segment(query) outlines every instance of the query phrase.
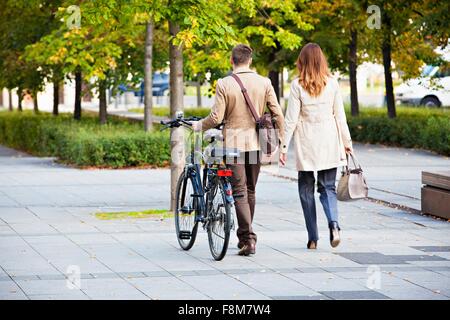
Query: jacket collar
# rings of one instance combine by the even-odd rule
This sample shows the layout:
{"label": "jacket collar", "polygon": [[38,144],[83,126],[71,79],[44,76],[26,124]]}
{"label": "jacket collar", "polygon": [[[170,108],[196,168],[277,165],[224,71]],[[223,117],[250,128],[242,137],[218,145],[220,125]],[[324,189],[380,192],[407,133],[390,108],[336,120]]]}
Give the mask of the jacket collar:
{"label": "jacket collar", "polygon": [[242,67],[238,67],[233,70],[233,71],[234,74],[241,73],[253,72],[251,73],[255,72],[249,68],[250,67],[244,66]]}

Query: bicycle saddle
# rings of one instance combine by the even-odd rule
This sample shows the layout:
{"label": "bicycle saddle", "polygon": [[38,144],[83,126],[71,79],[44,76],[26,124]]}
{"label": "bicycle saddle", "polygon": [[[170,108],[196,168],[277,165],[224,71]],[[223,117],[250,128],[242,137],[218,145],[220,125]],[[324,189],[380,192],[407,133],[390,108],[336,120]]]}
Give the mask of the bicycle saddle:
{"label": "bicycle saddle", "polygon": [[234,148],[227,148],[219,147],[215,147],[211,149],[211,157],[222,157],[233,158],[237,158],[240,156],[240,152],[238,149]]}
{"label": "bicycle saddle", "polygon": [[221,131],[222,130],[214,129],[210,129],[204,132],[204,140],[205,140],[210,143],[214,141],[223,141],[223,135]]}

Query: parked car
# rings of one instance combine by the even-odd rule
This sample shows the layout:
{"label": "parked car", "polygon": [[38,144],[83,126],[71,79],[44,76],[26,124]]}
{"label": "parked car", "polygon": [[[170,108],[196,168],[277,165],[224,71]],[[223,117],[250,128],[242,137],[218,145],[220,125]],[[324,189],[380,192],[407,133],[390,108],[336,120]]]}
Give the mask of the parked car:
{"label": "parked car", "polygon": [[440,67],[429,65],[425,66],[420,77],[418,78],[409,80],[395,88],[396,101],[404,104],[415,105],[420,105],[430,107],[446,107],[450,106],[450,68],[448,64]]}
{"label": "parked car", "polygon": [[[166,73],[158,73],[153,73],[153,84],[152,88],[153,96],[162,96],[166,95],[169,88],[169,75]],[[135,96],[143,98],[144,94],[144,81],[142,81],[138,88],[128,86],[124,84],[119,85],[118,89],[122,92],[134,92]]]}
{"label": "parked car", "polygon": [[[165,73],[155,73],[153,76],[153,96],[162,96],[166,95],[168,90],[169,90],[169,74]],[[142,84],[142,89],[143,87],[143,82]]]}

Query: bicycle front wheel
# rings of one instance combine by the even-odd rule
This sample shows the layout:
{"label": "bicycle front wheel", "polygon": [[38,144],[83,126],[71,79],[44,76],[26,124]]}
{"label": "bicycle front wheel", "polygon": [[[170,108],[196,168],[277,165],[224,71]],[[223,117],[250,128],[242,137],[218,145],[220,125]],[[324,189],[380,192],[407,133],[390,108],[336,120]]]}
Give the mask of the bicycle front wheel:
{"label": "bicycle front wheel", "polygon": [[196,216],[198,208],[198,199],[195,195],[194,181],[184,170],[177,183],[176,196],[176,206],[174,215],[177,239],[181,248],[184,250],[189,250],[193,245],[196,238],[198,227],[198,221],[196,221]]}
{"label": "bicycle front wheel", "polygon": [[226,196],[223,183],[221,180],[214,190],[211,190],[208,197],[211,197],[211,201],[206,202],[209,204],[208,213],[208,221],[207,230],[210,250],[214,259],[218,261],[222,260],[226,254],[228,247],[232,222],[231,205],[226,199]]}

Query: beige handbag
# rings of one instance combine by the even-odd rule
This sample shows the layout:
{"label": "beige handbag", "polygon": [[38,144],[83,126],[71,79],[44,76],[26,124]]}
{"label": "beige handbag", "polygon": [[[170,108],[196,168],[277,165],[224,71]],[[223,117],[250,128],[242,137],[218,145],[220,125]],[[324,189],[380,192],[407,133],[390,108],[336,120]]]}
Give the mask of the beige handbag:
{"label": "beige handbag", "polygon": [[368,187],[361,167],[355,159],[354,155],[350,154],[354,167],[354,169],[349,169],[349,157],[347,154],[347,166],[343,167],[342,174],[338,184],[337,191],[337,199],[340,201],[348,201],[366,198],[368,195]]}

